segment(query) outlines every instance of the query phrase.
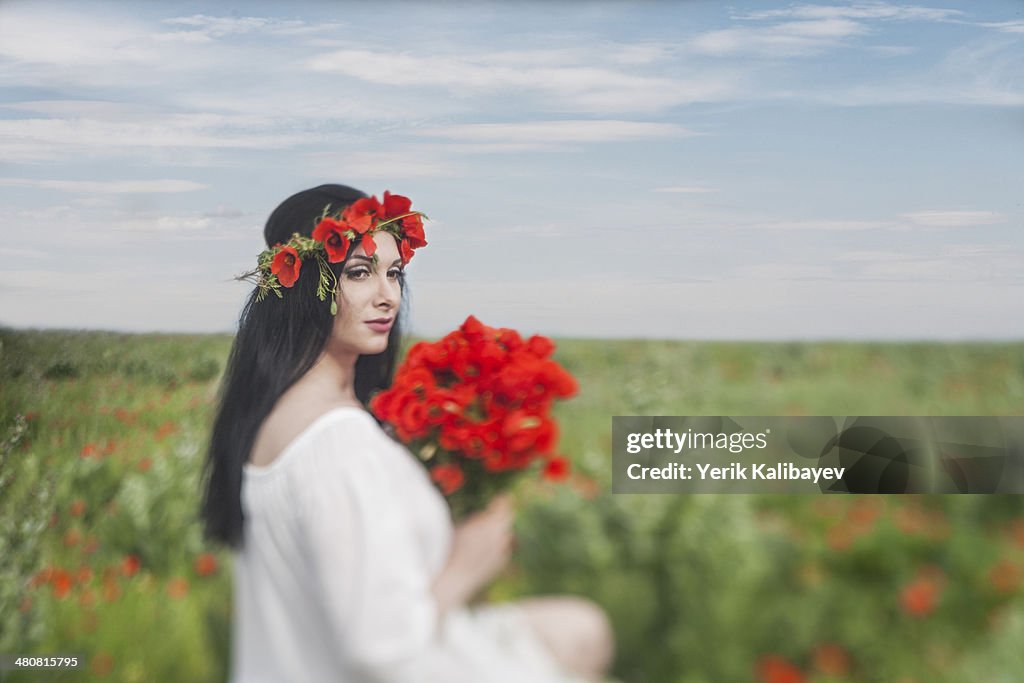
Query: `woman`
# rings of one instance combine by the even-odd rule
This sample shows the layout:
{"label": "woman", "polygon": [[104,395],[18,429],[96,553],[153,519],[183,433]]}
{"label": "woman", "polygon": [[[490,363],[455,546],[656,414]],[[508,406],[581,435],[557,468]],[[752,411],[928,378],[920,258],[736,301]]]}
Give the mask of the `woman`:
{"label": "woman", "polygon": [[[503,605],[468,608],[467,602],[502,571],[513,548],[511,501],[502,497],[454,529],[447,506],[420,463],[401,445],[387,436],[365,407],[371,395],[391,382],[400,336],[405,264],[425,241],[419,219],[405,198],[386,194],[383,205],[348,186],[324,185],[288,197],[271,215],[263,232],[269,250],[260,256],[261,284],[244,307],[224,378],[208,454],[202,515],[207,535],[234,549],[234,630],[231,680],[235,683],[259,681],[416,681],[459,682],[600,680],[612,657],[612,635],[603,612],[588,601],[568,597],[536,598]],[[295,258],[317,246],[316,258]]]}

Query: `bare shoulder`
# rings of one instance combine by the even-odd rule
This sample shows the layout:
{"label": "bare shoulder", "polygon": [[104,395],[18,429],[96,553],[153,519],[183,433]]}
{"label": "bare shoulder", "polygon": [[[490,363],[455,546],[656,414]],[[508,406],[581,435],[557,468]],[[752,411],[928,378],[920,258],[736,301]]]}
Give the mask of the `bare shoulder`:
{"label": "bare shoulder", "polygon": [[318,400],[307,400],[300,396],[284,396],[274,407],[262,424],[257,433],[248,462],[258,467],[267,467],[300,435],[317,420],[330,411],[343,407],[363,407],[341,399],[328,401]]}

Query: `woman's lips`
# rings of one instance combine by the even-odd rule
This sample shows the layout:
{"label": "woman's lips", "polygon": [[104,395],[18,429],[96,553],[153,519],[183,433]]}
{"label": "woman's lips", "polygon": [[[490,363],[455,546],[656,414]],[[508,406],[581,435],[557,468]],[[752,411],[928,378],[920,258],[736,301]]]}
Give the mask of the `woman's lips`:
{"label": "woman's lips", "polygon": [[392,319],[380,319],[368,321],[366,323],[373,331],[380,333],[387,333],[390,329],[392,325]]}

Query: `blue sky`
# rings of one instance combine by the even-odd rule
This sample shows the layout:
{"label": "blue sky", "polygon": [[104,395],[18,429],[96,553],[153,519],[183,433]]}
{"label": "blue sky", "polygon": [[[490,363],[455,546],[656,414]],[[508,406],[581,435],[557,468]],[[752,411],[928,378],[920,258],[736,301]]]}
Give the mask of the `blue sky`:
{"label": "blue sky", "polygon": [[555,335],[719,339],[1019,339],[1024,337],[1024,8],[1020,2],[844,3],[712,2],[416,3],[69,3],[4,1],[0,17],[0,323],[20,327],[73,327],[135,331],[232,331],[250,285],[231,279],[255,265],[267,214],[291,193],[325,182],[342,182],[379,196],[386,189],[409,196],[429,217],[426,247],[409,267],[412,329],[423,335],[443,334],[472,312],[486,323]]}

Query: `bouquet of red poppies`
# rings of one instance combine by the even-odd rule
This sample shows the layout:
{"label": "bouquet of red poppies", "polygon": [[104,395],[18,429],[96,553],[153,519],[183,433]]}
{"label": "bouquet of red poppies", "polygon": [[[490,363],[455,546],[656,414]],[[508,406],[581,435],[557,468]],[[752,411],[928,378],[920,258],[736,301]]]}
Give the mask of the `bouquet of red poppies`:
{"label": "bouquet of red poppies", "polygon": [[369,406],[378,417],[392,425],[398,438],[427,463],[433,480],[447,497],[456,519],[485,506],[492,497],[509,486],[517,476],[534,469],[545,479],[557,480],[568,476],[568,461],[555,452],[559,430],[550,413],[554,400],[568,398],[577,392],[577,381],[551,357],[555,345],[550,339],[537,335],[525,340],[513,329],[487,327],[471,315],[461,326],[438,341],[415,343],[396,373],[392,387],[373,397]]}

